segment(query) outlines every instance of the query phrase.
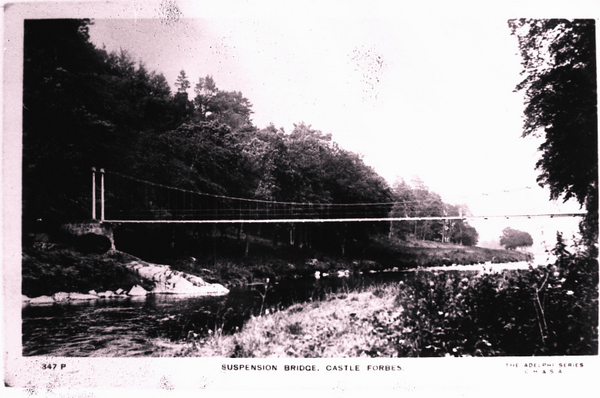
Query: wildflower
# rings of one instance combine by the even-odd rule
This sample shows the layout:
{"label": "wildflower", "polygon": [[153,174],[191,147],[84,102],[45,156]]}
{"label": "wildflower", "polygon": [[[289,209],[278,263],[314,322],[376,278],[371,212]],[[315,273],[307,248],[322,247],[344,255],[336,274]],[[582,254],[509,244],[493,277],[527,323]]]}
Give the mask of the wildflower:
{"label": "wildflower", "polygon": [[571,290],[569,290],[565,293],[568,295],[572,295],[575,293]]}

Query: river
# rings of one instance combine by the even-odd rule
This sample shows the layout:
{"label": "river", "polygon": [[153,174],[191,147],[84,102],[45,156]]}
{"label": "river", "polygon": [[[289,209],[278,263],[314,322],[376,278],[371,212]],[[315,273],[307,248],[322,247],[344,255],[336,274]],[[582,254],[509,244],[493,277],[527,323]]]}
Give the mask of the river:
{"label": "river", "polygon": [[[23,305],[22,310],[22,339],[24,356],[36,356],[40,355],[74,357],[103,356],[129,357],[157,355],[157,342],[180,341],[187,338],[189,333],[206,334],[219,329],[229,333],[242,326],[250,316],[285,308],[293,304],[320,299],[329,293],[343,292],[375,284],[394,283],[411,277],[413,272],[382,272],[347,277],[299,278],[269,284],[265,295],[265,284],[232,289],[228,295],[219,297],[189,297],[174,295],[149,295],[145,297],[130,297],[119,299],[85,301],[46,305]],[[446,268],[446,272],[479,272],[495,268],[527,268],[527,263]]]}

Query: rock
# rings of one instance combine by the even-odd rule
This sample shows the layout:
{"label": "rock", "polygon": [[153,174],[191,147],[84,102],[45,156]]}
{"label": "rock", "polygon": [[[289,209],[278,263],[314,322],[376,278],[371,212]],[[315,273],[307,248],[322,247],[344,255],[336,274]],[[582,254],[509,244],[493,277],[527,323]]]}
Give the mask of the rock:
{"label": "rock", "polygon": [[172,293],[179,294],[192,293],[192,294],[196,292],[197,287],[189,281],[183,278],[178,278],[173,285],[172,289]]}
{"label": "rock", "polygon": [[138,285],[136,285],[128,292],[129,296],[144,296],[148,294],[148,292],[142,287]]}
{"label": "rock", "polygon": [[61,292],[57,292],[59,293],[56,293],[52,296],[55,302],[61,302],[69,300],[69,293]]}
{"label": "rock", "polygon": [[225,295],[229,293],[229,289],[228,289],[223,286],[219,284],[208,284],[210,285],[200,286],[202,287],[197,287],[198,290],[201,295],[212,295],[214,296]]}
{"label": "rock", "polygon": [[108,291],[104,292],[98,293],[98,297],[103,298],[109,298],[115,295],[114,292],[110,291]]}
{"label": "rock", "polygon": [[201,278],[193,275],[184,275],[184,278],[190,282],[195,286],[204,286],[209,284]]}
{"label": "rock", "polygon": [[98,299],[98,296],[97,295],[78,293],[70,293],[69,298],[72,300],[93,300]]}
{"label": "rock", "polygon": [[53,298],[49,296],[38,296],[40,297],[33,298],[28,302],[31,304],[48,304],[53,303],[55,302]]}
{"label": "rock", "polygon": [[171,294],[194,295],[200,296],[203,295],[224,295],[230,292],[224,286],[217,284],[209,284],[202,278],[179,271],[173,270],[167,265],[144,263],[140,261],[131,261],[125,266],[129,269],[141,277],[155,282],[154,287],[151,292],[157,294]]}
{"label": "rock", "polygon": [[89,294],[98,296],[97,295],[99,294],[94,290],[91,290],[87,293]]}

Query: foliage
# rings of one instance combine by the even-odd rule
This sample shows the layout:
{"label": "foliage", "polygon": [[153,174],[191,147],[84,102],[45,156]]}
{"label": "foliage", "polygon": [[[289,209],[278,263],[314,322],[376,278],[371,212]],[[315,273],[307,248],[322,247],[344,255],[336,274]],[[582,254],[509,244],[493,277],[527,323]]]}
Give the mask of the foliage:
{"label": "foliage", "polygon": [[162,131],[180,123],[176,105],[164,76],[146,70],[143,64],[136,66],[126,52],[108,54],[89,43],[88,28],[90,20],[26,20],[24,35],[23,142],[23,214],[24,228],[31,228],[36,219],[58,223],[89,218],[91,197],[89,186],[90,167],[102,167],[128,172],[132,169],[131,158],[136,149],[140,134],[149,134]]}
{"label": "foliage", "polygon": [[[396,181],[393,187],[394,204],[389,215],[397,218],[412,217],[436,217],[449,216],[456,217],[467,214],[469,210],[465,205],[459,206],[444,203],[439,194],[431,191],[418,177],[413,180],[412,186],[403,179]],[[478,234],[475,228],[471,226],[463,219],[445,220],[395,221],[391,222],[390,235],[405,240],[427,240],[458,243],[468,246],[475,246],[478,241]]]}
{"label": "foliage", "polygon": [[398,284],[377,285],[344,294],[329,295],[321,301],[298,304],[274,314],[252,319],[238,333],[210,340],[185,355],[224,355],[238,357],[358,357],[521,356],[598,355],[598,262],[580,254],[570,254],[559,235],[554,253],[557,257],[556,263],[527,270],[502,271],[497,273],[419,271]]}
{"label": "foliage", "polygon": [[503,230],[503,234],[500,238],[500,245],[504,247],[509,250],[528,247],[533,245],[533,240],[530,234],[526,232],[517,230],[508,227]]}
{"label": "foliage", "polygon": [[175,85],[177,88],[179,93],[186,93],[187,91],[191,86],[191,85],[186,74],[184,70],[181,70],[180,73],[177,78]]}
{"label": "foliage", "polygon": [[204,78],[200,78],[194,89],[196,96],[194,99],[195,110],[193,119],[201,121],[216,121],[229,126],[232,131],[239,131],[248,128],[252,128],[250,117],[252,110],[252,105],[248,99],[244,97],[242,93],[237,91],[227,91],[219,90],[212,76],[208,75]]}
{"label": "foliage", "polygon": [[592,251],[591,256],[597,255],[596,243],[598,236],[598,167],[597,134],[598,130],[595,25],[595,20],[575,20],[553,19],[547,20],[521,19],[508,21],[513,35],[518,38],[525,78],[515,89],[524,91],[526,104],[523,136],[532,135],[545,137],[539,149],[542,154],[536,166],[541,173],[538,178],[540,185],[549,187],[551,199],[562,197],[566,200],[574,198],[589,211],[581,226],[584,238]]}
{"label": "foliage", "polygon": [[[220,90],[211,75],[200,79],[194,88],[196,95],[192,102],[187,95],[191,84],[183,69],[174,84],[177,92],[172,93],[163,75],[148,71],[141,62],[138,66],[126,52],[110,53],[94,47],[87,33],[89,20],[27,20],[25,25],[24,99],[23,210],[24,232],[37,228],[36,219],[57,224],[88,219],[91,213],[90,168],[96,167],[179,188],[206,193],[254,199],[307,202],[319,204],[389,202],[391,195],[386,182],[361,160],[359,155],[343,150],[326,135],[302,122],[289,134],[272,126],[259,130],[251,123],[252,103],[239,92]],[[349,243],[365,242],[375,225],[365,223],[360,225],[316,225],[312,226],[276,225],[262,227],[262,234],[272,234],[274,241],[285,235],[290,236],[292,244],[302,246],[318,242],[324,246],[333,245],[343,252]],[[131,204],[142,209],[162,209],[165,198],[151,192],[144,203]]]}

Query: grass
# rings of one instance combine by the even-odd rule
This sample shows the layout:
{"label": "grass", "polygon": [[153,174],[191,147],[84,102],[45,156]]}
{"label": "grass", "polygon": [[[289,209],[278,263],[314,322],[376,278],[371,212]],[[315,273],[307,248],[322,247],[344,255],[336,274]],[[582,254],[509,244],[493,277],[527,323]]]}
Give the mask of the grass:
{"label": "grass", "polygon": [[[363,347],[388,346],[385,338],[372,334],[372,328],[368,327],[370,317],[375,313],[387,311],[394,306],[394,287],[385,287],[386,294],[373,294],[382,288],[347,294],[332,294],[322,301],[311,302],[293,305],[285,310],[268,315],[251,318],[238,333],[231,335],[224,335],[217,330],[213,335],[191,344],[183,355],[190,356],[257,357],[301,357],[308,358],[369,356]],[[399,315],[402,309],[396,307],[396,311]]]}
{"label": "grass", "polygon": [[252,317],[237,334],[225,335],[218,329],[210,336],[191,341],[177,354],[185,356],[207,356],[256,358],[277,357],[324,358],[341,357],[389,357],[563,355],[598,355],[598,319],[597,272],[592,272],[589,284],[582,283],[580,270],[574,277],[572,269],[563,269],[555,264],[537,269],[504,271],[496,273],[481,273],[419,272],[405,282],[370,287],[347,293],[328,294],[323,300],[294,305],[284,310],[264,316]]}

